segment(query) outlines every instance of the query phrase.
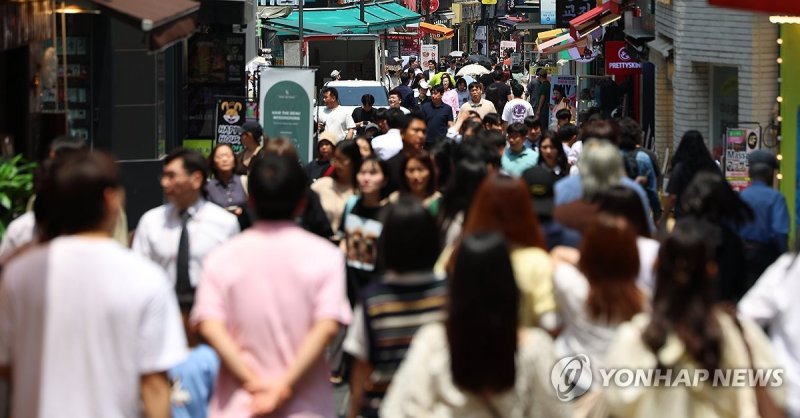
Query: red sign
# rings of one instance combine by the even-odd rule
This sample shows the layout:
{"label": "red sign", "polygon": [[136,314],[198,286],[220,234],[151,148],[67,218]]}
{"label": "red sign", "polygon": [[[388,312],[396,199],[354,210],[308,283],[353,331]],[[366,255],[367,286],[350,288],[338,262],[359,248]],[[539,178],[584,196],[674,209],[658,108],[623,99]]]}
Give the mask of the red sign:
{"label": "red sign", "polygon": [[621,41],[606,41],[605,46],[606,75],[637,75],[641,73],[641,64],[638,59],[631,56],[625,48],[627,42]]}
{"label": "red sign", "polygon": [[439,8],[440,4],[439,0],[422,0],[422,6],[423,10],[428,9],[431,14],[436,12]]}
{"label": "red sign", "polygon": [[800,3],[796,0],[773,0],[765,1],[741,0],[709,0],[709,4],[722,7],[726,7],[744,9],[748,10],[766,12],[774,14],[793,15],[800,15]]}

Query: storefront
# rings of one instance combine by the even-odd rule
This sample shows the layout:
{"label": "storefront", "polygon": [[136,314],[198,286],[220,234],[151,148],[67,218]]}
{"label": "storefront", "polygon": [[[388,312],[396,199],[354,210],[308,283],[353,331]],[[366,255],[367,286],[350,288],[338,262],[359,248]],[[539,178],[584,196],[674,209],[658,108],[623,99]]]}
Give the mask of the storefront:
{"label": "storefront", "polygon": [[469,1],[465,2],[453,2],[452,9],[454,16],[452,21],[455,32],[455,44],[459,47],[454,50],[459,50],[469,54],[475,52],[474,43],[475,39],[474,26],[481,18],[481,3],[477,1]]}

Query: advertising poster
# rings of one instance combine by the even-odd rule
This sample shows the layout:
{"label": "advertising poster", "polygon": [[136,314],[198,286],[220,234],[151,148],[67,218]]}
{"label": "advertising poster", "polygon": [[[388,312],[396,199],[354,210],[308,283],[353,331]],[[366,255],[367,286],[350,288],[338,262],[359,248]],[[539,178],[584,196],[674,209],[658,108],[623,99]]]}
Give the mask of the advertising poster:
{"label": "advertising poster", "polygon": [[515,41],[500,41],[500,45],[501,57],[503,52],[509,49],[516,51],[517,49],[517,42]]}
{"label": "advertising poster", "polygon": [[734,190],[741,191],[750,185],[748,157],[751,152],[757,149],[759,142],[759,134],[757,130],[741,128],[732,128],[727,130],[725,149],[725,175],[726,179]]}
{"label": "advertising poster", "polygon": [[245,34],[226,34],[210,33],[208,34],[196,34],[189,39],[189,64],[187,68],[190,83],[236,83],[244,81],[245,61]]}
{"label": "advertising poster", "polygon": [[312,112],[314,81],[314,69],[282,68],[268,67],[261,74],[260,98],[261,108],[261,118],[264,134],[271,138],[284,137],[293,141],[297,149],[298,156],[303,164],[308,163],[312,158],[314,147],[312,133]]}
{"label": "advertising poster", "polygon": [[563,87],[565,93],[565,97],[569,99],[569,107],[574,108],[577,103],[577,76],[565,75],[561,75],[557,76],[551,76],[550,80],[551,84],[550,97],[550,105],[556,105],[553,94],[555,86],[559,86]]}
{"label": "advertising poster", "polygon": [[234,153],[238,153],[244,148],[241,139],[241,127],[244,123],[246,119],[246,100],[242,97],[226,97],[218,99],[216,108],[215,129],[215,140],[214,145],[221,144],[229,144],[232,148]]}
{"label": "advertising poster", "polygon": [[540,24],[545,25],[554,25],[556,22],[556,0],[541,0],[540,3]]}
{"label": "advertising poster", "polygon": [[420,63],[426,63],[430,60],[434,60],[438,62],[438,45],[434,44],[423,44],[420,48]]}

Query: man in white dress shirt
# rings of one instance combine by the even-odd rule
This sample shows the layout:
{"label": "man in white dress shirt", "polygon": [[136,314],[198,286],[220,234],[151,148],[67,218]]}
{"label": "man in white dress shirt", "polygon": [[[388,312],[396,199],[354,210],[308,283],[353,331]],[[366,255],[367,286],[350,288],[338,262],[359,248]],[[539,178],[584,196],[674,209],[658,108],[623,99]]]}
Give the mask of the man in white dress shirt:
{"label": "man in white dress shirt", "polygon": [[[177,149],[165,158],[161,182],[168,203],[150,210],[143,215],[138,225],[133,242],[133,250],[147,257],[163,268],[175,286],[183,310],[190,308],[193,301],[193,293],[199,282],[202,264],[205,257],[221,244],[239,232],[239,226],[236,216],[222,208],[204,199],[204,188],[208,173],[208,168],[205,160],[199,152],[185,149]],[[188,239],[188,259],[181,257],[180,250],[184,225],[184,217]],[[185,279],[188,271],[189,289],[180,279]]]}
{"label": "man in white dress shirt", "polygon": [[371,143],[375,154],[384,161],[391,158],[402,150],[403,144],[400,129],[403,123],[404,115],[402,111],[398,109],[389,109],[387,112],[387,123],[390,129],[386,134],[375,137]]}

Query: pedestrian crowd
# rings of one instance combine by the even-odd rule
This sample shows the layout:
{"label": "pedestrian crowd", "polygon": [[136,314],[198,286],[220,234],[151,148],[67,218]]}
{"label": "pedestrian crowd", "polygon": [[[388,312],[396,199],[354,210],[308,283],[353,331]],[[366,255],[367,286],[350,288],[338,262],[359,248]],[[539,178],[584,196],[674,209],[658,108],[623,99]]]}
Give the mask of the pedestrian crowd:
{"label": "pedestrian crowd", "polygon": [[[373,129],[342,135],[352,128],[320,124],[315,159],[303,168],[291,140],[265,137],[258,123],[245,124],[245,153],[236,157],[228,144],[218,144],[207,159],[193,150],[177,149],[165,158],[160,180],[167,202],[143,214],[129,243],[112,240],[126,200],[118,167],[108,154],[87,151],[70,138],[59,138],[37,174],[33,212],[10,225],[0,248],[0,376],[10,381],[10,414],[16,417],[278,417],[674,417],[800,417],[800,363],[797,359],[800,311],[791,300],[799,291],[800,263],[787,246],[789,227],[785,200],[772,186],[778,160],[764,151],[750,155],[751,186],[739,195],[728,185],[697,131],[687,131],[673,155],[662,209],[659,162],[642,144],[642,130],[633,119],[603,120],[599,116],[576,127],[569,109],[558,109],[553,126],[522,98],[521,84],[504,85],[502,73],[494,72],[491,86],[445,76],[421,106],[408,104],[409,89],[392,89],[389,110],[375,109]],[[627,387],[601,384],[603,368],[717,370],[782,367],[786,384],[766,391],[751,387]],[[588,356],[594,378],[570,383],[584,395],[564,403],[551,373],[559,358]],[[447,93],[464,87],[470,94],[456,112],[447,102]],[[334,404],[334,386],[350,385],[347,406]],[[326,105],[336,102],[336,88],[325,88]]]}

